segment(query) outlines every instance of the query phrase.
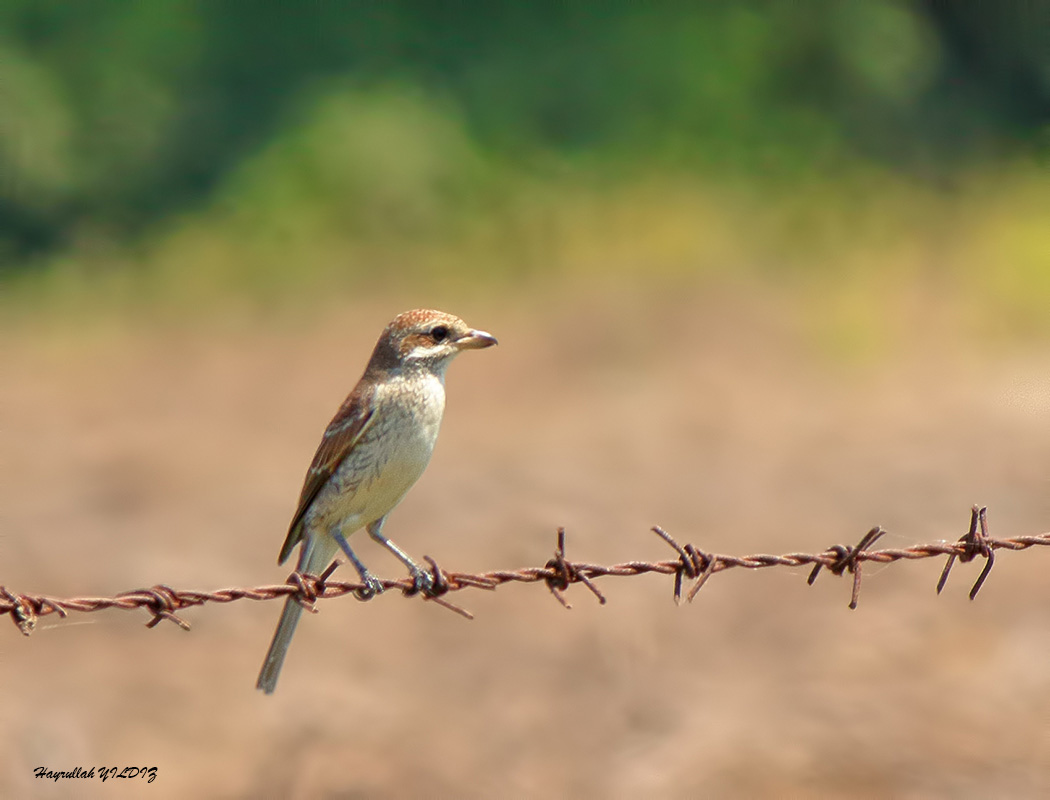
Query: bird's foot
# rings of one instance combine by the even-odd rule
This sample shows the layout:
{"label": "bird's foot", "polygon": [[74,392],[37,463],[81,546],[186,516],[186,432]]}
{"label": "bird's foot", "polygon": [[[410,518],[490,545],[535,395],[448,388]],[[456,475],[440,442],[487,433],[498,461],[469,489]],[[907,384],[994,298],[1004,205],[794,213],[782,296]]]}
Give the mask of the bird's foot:
{"label": "bird's foot", "polygon": [[361,601],[367,601],[382,593],[385,589],[381,580],[366,570],[362,570],[360,578],[363,585],[354,592],[355,597]]}
{"label": "bird's foot", "polygon": [[434,591],[436,583],[435,578],[432,572],[417,565],[410,566],[410,572],[413,583],[412,588],[406,593],[412,595],[420,593],[427,597],[434,596]]}

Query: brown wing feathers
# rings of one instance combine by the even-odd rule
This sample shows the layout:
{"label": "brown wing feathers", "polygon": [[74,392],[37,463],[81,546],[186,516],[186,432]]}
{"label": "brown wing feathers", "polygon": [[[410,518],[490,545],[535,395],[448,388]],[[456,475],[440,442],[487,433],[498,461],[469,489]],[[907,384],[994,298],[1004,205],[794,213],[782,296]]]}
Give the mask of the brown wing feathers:
{"label": "brown wing feathers", "polygon": [[313,500],[359,439],[372,419],[373,411],[371,400],[372,385],[359,386],[348,396],[327,427],[307,473],[297,508],[290,525],[288,534],[280,552],[278,564],[283,564],[302,537],[302,521]]}

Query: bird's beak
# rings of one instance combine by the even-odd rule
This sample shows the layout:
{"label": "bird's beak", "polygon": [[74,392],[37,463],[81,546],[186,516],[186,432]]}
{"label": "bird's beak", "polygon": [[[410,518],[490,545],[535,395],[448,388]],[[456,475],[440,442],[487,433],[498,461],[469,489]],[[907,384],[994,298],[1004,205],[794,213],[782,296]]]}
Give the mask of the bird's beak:
{"label": "bird's beak", "polygon": [[469,330],[467,333],[456,340],[456,345],[461,349],[480,349],[492,346],[498,344],[497,338],[486,332],[477,330]]}

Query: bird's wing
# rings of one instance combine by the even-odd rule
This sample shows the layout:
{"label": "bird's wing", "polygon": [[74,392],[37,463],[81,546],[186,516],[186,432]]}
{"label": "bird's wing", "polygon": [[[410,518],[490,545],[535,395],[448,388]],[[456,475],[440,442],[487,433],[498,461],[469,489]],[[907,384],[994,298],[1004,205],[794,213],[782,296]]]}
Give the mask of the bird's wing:
{"label": "bird's wing", "polygon": [[374,387],[369,385],[365,391],[356,390],[348,396],[327,427],[307,473],[297,508],[290,525],[288,534],[280,552],[278,564],[283,564],[302,537],[302,521],[312,502],[345,457],[349,454],[373,421],[374,413],[373,403]]}

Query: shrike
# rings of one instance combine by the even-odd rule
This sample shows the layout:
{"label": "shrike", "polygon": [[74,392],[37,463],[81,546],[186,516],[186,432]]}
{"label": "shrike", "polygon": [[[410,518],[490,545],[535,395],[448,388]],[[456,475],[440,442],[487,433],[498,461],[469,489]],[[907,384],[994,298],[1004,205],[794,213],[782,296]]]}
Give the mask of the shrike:
{"label": "shrike", "polygon": [[[346,537],[363,527],[408,568],[419,591],[432,589],[432,576],[383,534],[384,521],[426,469],[435,444],[445,405],[444,371],[462,350],[483,348],[498,344],[493,335],[469,328],[460,318],[435,310],[419,309],[399,314],[382,332],[362,377],[330,422],[310,466],[278,563],[282,565],[300,542],[299,572],[320,575],[341,548],[360,576],[366,597],[379,593],[383,587],[352,551]],[[267,694],[272,694],[303,607],[291,597],[286,602],[256,685]]]}

